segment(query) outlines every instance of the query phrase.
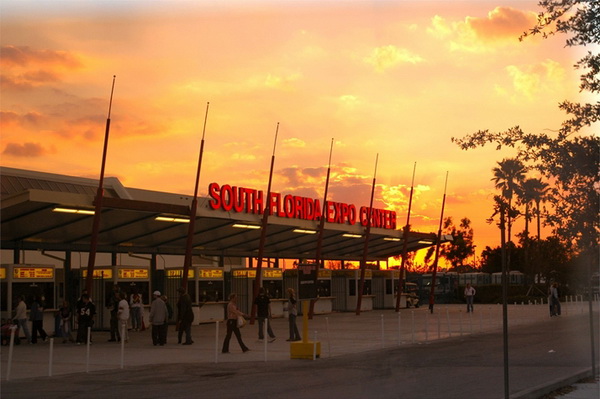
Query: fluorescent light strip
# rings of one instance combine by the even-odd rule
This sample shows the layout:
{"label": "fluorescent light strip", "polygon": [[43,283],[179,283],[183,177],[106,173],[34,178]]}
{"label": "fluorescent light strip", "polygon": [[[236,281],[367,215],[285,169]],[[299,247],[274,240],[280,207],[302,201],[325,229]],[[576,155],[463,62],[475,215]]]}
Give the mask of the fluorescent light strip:
{"label": "fluorescent light strip", "polygon": [[298,229],[294,229],[293,232],[297,233],[310,234],[315,234],[318,232],[313,230]]}
{"label": "fluorescent light strip", "polygon": [[237,223],[232,225],[232,227],[238,228],[255,229],[259,229],[262,227],[258,225],[242,224],[240,224]]}
{"label": "fluorescent light strip", "polygon": [[189,219],[176,217],[158,216],[154,219],[157,221],[173,222],[180,223],[189,223],[190,221]]}
{"label": "fluorescent light strip", "polygon": [[417,242],[420,244],[431,244],[435,243],[432,241],[426,240],[422,240]]}
{"label": "fluorescent light strip", "polygon": [[58,207],[53,209],[53,212],[68,213],[73,214],[77,214],[94,215],[96,211],[92,210],[80,209],[64,208]]}
{"label": "fluorescent light strip", "polygon": [[401,241],[401,239],[400,238],[390,237],[384,237],[383,240],[390,241]]}
{"label": "fluorescent light strip", "polygon": [[363,236],[361,235],[354,234],[348,233],[346,233],[342,235],[343,237],[354,238],[360,238]]}

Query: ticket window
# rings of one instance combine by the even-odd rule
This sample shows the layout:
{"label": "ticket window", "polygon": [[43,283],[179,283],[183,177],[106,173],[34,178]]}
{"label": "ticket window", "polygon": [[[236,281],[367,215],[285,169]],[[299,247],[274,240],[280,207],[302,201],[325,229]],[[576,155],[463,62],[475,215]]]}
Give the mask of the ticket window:
{"label": "ticket window", "polygon": [[[142,298],[142,304],[148,304],[151,302],[149,292],[150,289],[149,282],[130,282],[120,281],[116,283],[119,288],[121,292],[125,292],[128,299],[134,293],[140,294]],[[107,282],[105,285],[105,292],[111,293],[115,283],[113,282]]]}
{"label": "ticket window", "polygon": [[317,296],[322,297],[327,297],[331,296],[331,280],[327,279],[327,280],[318,279],[317,282],[316,291],[317,289]]}
{"label": "ticket window", "polygon": [[263,280],[262,284],[264,289],[267,296],[274,299],[279,299],[283,298],[283,280]]}
{"label": "ticket window", "polygon": [[55,308],[54,297],[54,283],[48,282],[13,282],[12,289],[13,298],[17,298],[22,295],[25,299],[28,308],[30,308],[35,298],[38,297],[43,298],[43,301],[46,308]]}
{"label": "ticket window", "polygon": [[199,298],[200,302],[215,302],[224,301],[224,295],[223,282],[216,280],[209,280],[207,281],[199,281]]}
{"label": "ticket window", "polygon": [[[349,296],[356,296],[357,294],[357,290],[359,289],[360,281],[360,280],[353,279],[349,279]],[[370,295],[372,291],[371,288],[371,280],[369,279],[370,280],[364,279],[363,295]]]}

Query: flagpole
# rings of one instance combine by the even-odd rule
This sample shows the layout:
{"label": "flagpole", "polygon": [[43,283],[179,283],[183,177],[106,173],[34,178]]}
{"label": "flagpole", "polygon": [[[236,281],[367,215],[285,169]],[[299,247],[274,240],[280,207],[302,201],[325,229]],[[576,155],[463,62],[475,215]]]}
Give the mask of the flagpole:
{"label": "flagpole", "polygon": [[403,237],[403,243],[402,256],[398,286],[396,302],[396,307],[395,311],[399,312],[400,308],[401,296],[403,289],[405,266],[407,256],[408,248],[408,240],[410,229],[410,219],[412,203],[414,188],[414,184],[416,169],[416,161],[414,165],[409,201],[408,210],[406,224],[404,228]]}
{"label": "flagpole", "polygon": [[207,101],[201,143],[199,153],[195,183],[194,196],[191,204],[188,231],[186,242],[186,248],[184,262],[182,285],[181,286],[184,290],[188,290],[187,284],[188,280],[188,272],[192,264],[192,260],[193,238],[195,230],[195,222],[197,215],[197,207],[198,199],[197,201],[201,168],[202,164],[207,120],[209,108],[209,103]]}
{"label": "flagpole", "polygon": [[117,75],[113,75],[113,78],[108,111],[105,131],[103,151],[99,183],[95,200],[95,208],[93,221],[90,247],[87,270],[86,283],[86,289],[91,298],[93,285],[93,274],[97,249],[99,231],[103,198],[103,184],[105,171],[105,167],[108,147],[108,143],[110,127],[110,119],[116,76]]}
{"label": "flagpole", "polygon": [[[315,261],[316,263],[315,286],[317,286],[318,282],[318,272],[321,267],[324,267],[322,257],[322,244],[324,232],[324,226],[326,218],[328,189],[330,177],[331,166],[331,162],[334,140],[332,137],[331,141],[329,158],[325,186],[323,203],[321,216],[319,226]],[[312,318],[314,311],[314,304],[317,300],[313,298],[310,302],[309,313],[309,319],[313,319]]]}
{"label": "flagpole", "polygon": [[366,265],[368,254],[368,247],[370,235],[371,225],[372,208],[373,206],[376,178],[378,159],[378,153],[376,159],[374,175],[372,185],[372,189],[371,194],[370,203],[367,214],[367,224],[365,234],[365,238],[363,251],[363,255],[360,267],[360,279],[359,290],[357,300],[356,315],[360,315],[361,309],[364,286],[365,273]]}
{"label": "flagpole", "polygon": [[266,235],[268,223],[268,217],[271,210],[271,189],[275,158],[275,152],[279,127],[279,123],[278,121],[276,128],[275,136],[272,155],[270,169],[267,191],[266,205],[263,214],[261,229],[261,233],[259,245],[257,265],[256,275],[253,286],[253,292],[250,323],[253,324],[256,316],[256,306],[254,302],[258,294],[261,284],[262,272],[262,265],[264,253],[264,248],[266,240]]}
{"label": "flagpole", "polygon": [[435,296],[435,290],[437,270],[438,264],[441,241],[443,218],[446,196],[447,185],[448,179],[448,171],[446,177],[444,191],[443,199],[440,218],[438,233],[436,243],[436,249],[433,268],[431,287],[429,301],[429,307],[430,313],[433,313],[434,308]]}

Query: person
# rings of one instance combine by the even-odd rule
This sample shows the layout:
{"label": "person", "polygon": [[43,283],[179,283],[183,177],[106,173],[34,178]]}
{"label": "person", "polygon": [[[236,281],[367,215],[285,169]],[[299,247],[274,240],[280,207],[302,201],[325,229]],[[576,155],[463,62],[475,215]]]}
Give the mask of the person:
{"label": "person", "polygon": [[470,283],[467,283],[465,288],[464,291],[464,295],[466,299],[467,305],[467,313],[469,312],[473,312],[473,302],[476,291],[474,287],[472,287]]}
{"label": "person", "polygon": [[287,306],[289,317],[288,319],[289,323],[289,339],[286,341],[297,341],[301,340],[300,334],[298,328],[296,324],[297,312],[297,301],[295,297],[295,293],[293,288],[288,288],[287,293],[288,291],[288,299]]}
{"label": "person", "polygon": [[151,305],[150,314],[150,322],[152,326],[152,331],[151,329],[153,345],[157,345],[164,346],[166,342],[166,331],[168,316],[168,311],[166,305],[162,299],[160,291],[154,291],[153,295],[154,299]]}
{"label": "person", "polygon": [[68,301],[64,300],[61,307],[58,311],[58,316],[60,319],[59,336],[63,338],[63,343],[67,343],[69,341],[73,342],[73,339],[71,335],[71,324],[72,312]]}
{"label": "person", "polygon": [[[18,303],[15,310],[15,319],[19,328],[23,329],[23,333],[25,334],[26,339],[28,343],[31,343],[31,336],[27,324],[27,306],[24,299],[25,299],[23,295],[18,296]],[[17,337],[19,336],[17,328]]]}
{"label": "person", "polygon": [[120,295],[121,300],[119,301],[117,314],[119,323],[118,327],[120,336],[127,344],[128,340],[128,326],[127,326],[130,314],[129,304],[127,300],[127,295],[125,292],[121,292]]}
{"label": "person", "polygon": [[[77,315],[78,327],[77,333],[76,342],[79,345],[87,342],[88,332],[88,328],[92,327],[94,323],[94,317],[96,313],[96,308],[90,299],[89,295],[86,293],[84,293],[78,302],[76,310]],[[91,333],[90,335],[90,344],[91,342]]]}
{"label": "person", "polygon": [[191,336],[191,326],[193,322],[194,318],[191,297],[182,286],[178,290],[180,296],[177,305],[178,315],[177,313],[178,333],[178,343],[182,344],[182,338],[185,331],[185,342],[183,342],[184,345],[190,345],[194,343]]}
{"label": "person", "polygon": [[141,322],[142,314],[142,299],[138,292],[134,291],[131,296],[130,301],[130,313],[131,323],[133,331],[140,331],[142,328],[142,320]]}
{"label": "person", "polygon": [[264,324],[266,321],[267,328],[267,332],[269,336],[269,342],[273,342],[276,338],[272,330],[270,323],[271,311],[270,298],[266,295],[264,287],[259,288],[259,294],[254,301],[254,303],[257,307],[258,333],[258,338],[261,342],[264,338]]}
{"label": "person", "polygon": [[561,306],[559,298],[559,294],[558,283],[554,282],[549,288],[549,297],[550,315],[551,317],[556,316],[561,316]]}
{"label": "person", "polygon": [[229,353],[229,343],[231,338],[232,332],[236,337],[238,342],[243,352],[249,351],[249,348],[243,343],[240,331],[238,325],[238,317],[249,317],[249,316],[240,311],[237,307],[237,296],[234,292],[229,295],[229,302],[227,306],[227,332],[224,340],[222,349],[222,353]]}
{"label": "person", "polygon": [[112,291],[106,299],[105,307],[110,310],[110,337],[109,342],[116,342],[120,340],[119,329],[118,309],[118,305],[120,301],[120,290],[119,285],[115,284]]}
{"label": "person", "polygon": [[47,340],[48,336],[43,327],[44,309],[44,303],[42,297],[36,296],[32,304],[30,312],[30,319],[32,323],[32,334],[31,343],[36,344],[37,342],[38,331],[41,339],[45,342]]}

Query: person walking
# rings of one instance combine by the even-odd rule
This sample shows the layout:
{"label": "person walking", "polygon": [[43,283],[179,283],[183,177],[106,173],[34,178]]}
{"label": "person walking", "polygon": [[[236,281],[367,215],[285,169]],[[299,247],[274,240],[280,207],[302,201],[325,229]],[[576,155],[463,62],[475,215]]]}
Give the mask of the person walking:
{"label": "person walking", "polygon": [[549,297],[550,315],[551,317],[556,316],[561,316],[561,306],[559,298],[560,296],[557,282],[554,282],[549,289]]}
{"label": "person walking", "polygon": [[177,313],[178,335],[178,343],[182,345],[183,334],[185,331],[185,342],[183,342],[184,345],[190,345],[194,342],[191,336],[191,326],[193,322],[194,318],[191,297],[182,286],[178,290],[180,296],[177,305],[178,315]]}
{"label": "person walking", "polygon": [[264,287],[259,288],[259,294],[256,298],[254,303],[257,307],[258,333],[258,337],[259,341],[263,341],[264,337],[264,323],[266,322],[267,328],[267,332],[269,336],[269,342],[273,342],[276,338],[273,332],[270,324],[271,312],[270,298],[266,295]]}
{"label": "person walking", "polygon": [[289,339],[286,341],[297,341],[301,340],[300,334],[298,328],[296,324],[297,312],[297,301],[295,297],[295,293],[293,288],[288,288],[287,293],[288,291],[288,301],[287,303],[289,327]]}
{"label": "person walking", "polygon": [[37,296],[34,300],[31,307],[30,314],[30,319],[32,322],[32,334],[31,343],[36,344],[37,341],[38,331],[41,339],[45,342],[48,336],[43,327],[44,307],[43,298]]}
{"label": "person walking", "polygon": [[474,297],[476,293],[476,291],[474,287],[472,287],[470,283],[467,283],[465,288],[464,291],[464,295],[466,299],[467,305],[467,313],[472,312],[473,312],[473,305]]}
{"label": "person walking", "polygon": [[166,343],[166,330],[168,318],[168,311],[165,302],[161,299],[161,295],[160,291],[154,291],[153,295],[154,299],[151,305],[150,314],[150,322],[152,326],[152,341],[154,346],[158,345],[163,347]]}
{"label": "person walking", "polygon": [[118,310],[117,314],[119,323],[118,327],[120,336],[126,344],[128,341],[128,322],[130,315],[130,311],[129,304],[127,300],[127,294],[121,291],[120,296],[121,299],[118,304]]}
{"label": "person walking", "polygon": [[116,342],[120,340],[119,329],[118,309],[118,305],[120,301],[120,289],[118,285],[114,283],[113,290],[107,298],[105,304],[106,308],[110,310],[110,337],[109,342]]}
{"label": "person walking", "polygon": [[234,292],[229,295],[229,302],[227,306],[227,332],[224,340],[222,349],[222,353],[229,353],[229,343],[231,338],[232,332],[236,337],[238,342],[243,352],[249,351],[249,348],[243,343],[239,327],[238,326],[238,317],[250,317],[247,315],[240,311],[237,307],[237,296]]}
{"label": "person walking", "polygon": [[[15,315],[14,319],[16,320],[18,327],[22,329],[28,343],[31,343],[31,336],[27,324],[27,307],[24,296],[20,295],[18,298],[18,303],[15,309]],[[18,338],[18,328],[16,335]]]}
{"label": "person walking", "polygon": [[133,331],[137,331],[141,330],[142,326],[141,317],[142,319],[142,299],[138,292],[134,291],[131,296],[130,301],[130,313],[131,323]]}
{"label": "person walking", "polygon": [[[76,341],[77,345],[84,343],[84,345],[87,341],[88,328],[92,327],[94,323],[94,317],[96,313],[96,308],[90,299],[89,295],[87,293],[83,293],[77,305],[76,311],[77,315],[78,327]],[[90,334],[90,344],[91,342],[91,332]]]}
{"label": "person walking", "polygon": [[71,335],[71,327],[72,311],[69,302],[66,300],[64,300],[61,307],[58,311],[58,315],[60,319],[60,325],[59,330],[60,334],[59,336],[63,338],[63,343],[72,342],[74,341]]}

